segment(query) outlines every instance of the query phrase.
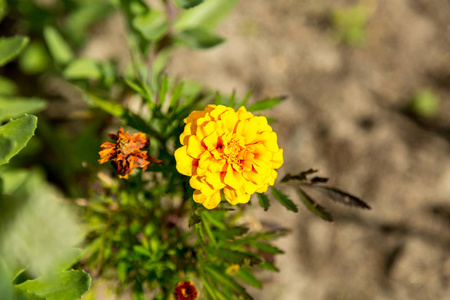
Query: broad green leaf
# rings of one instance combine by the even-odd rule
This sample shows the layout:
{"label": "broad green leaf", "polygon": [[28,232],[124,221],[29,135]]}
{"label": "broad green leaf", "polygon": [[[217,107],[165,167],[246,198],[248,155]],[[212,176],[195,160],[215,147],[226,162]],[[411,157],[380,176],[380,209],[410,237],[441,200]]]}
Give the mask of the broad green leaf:
{"label": "broad green leaf", "polygon": [[205,49],[213,47],[223,42],[224,39],[213,34],[203,29],[199,28],[195,28],[193,29],[189,29],[185,30],[174,36],[174,37],[178,42],[186,45],[192,48],[197,49]]}
{"label": "broad green leaf", "polygon": [[24,291],[32,296],[35,295],[43,298],[47,300],[77,300],[90,289],[91,279],[89,275],[84,270],[69,270],[57,274],[53,274],[38,278],[33,280],[29,280],[16,286],[17,289]]}
{"label": "broad green leaf", "polygon": [[74,55],[70,47],[66,42],[59,32],[52,26],[45,27],[43,32],[45,40],[50,51],[54,59],[57,63],[61,65],[65,65],[69,63],[74,57]]}
{"label": "broad green leaf", "polygon": [[186,9],[192,8],[202,3],[203,3],[204,0],[174,0],[175,4],[181,8]]}
{"label": "broad green leaf", "polygon": [[254,277],[254,275],[247,270],[242,268],[240,268],[238,272],[237,271],[236,276],[248,284],[259,289],[262,288],[262,283]]}
{"label": "broad green leaf", "polygon": [[268,210],[270,206],[270,202],[268,196],[263,193],[257,193],[257,195],[259,203],[264,209],[266,211]]}
{"label": "broad green leaf", "polygon": [[289,210],[294,212],[298,212],[298,209],[296,205],[284,194],[275,188],[271,187],[271,190],[272,194],[275,198],[277,200],[284,206]]}
{"label": "broad green leaf", "polygon": [[27,74],[35,74],[43,72],[50,68],[51,60],[50,56],[42,42],[32,42],[19,57],[19,66],[22,71]]}
{"label": "broad green leaf", "polygon": [[45,100],[37,98],[12,98],[0,96],[0,123],[11,118],[15,118],[23,116],[25,114],[37,113],[43,110],[47,107],[47,103]]}
{"label": "broad green leaf", "polygon": [[28,37],[18,36],[15,36],[11,37],[6,37],[0,38],[0,66],[4,65],[13,59],[25,48],[29,41]]}
{"label": "broad green leaf", "polygon": [[162,38],[167,32],[169,28],[169,24],[165,16],[162,12],[155,10],[151,10],[144,14],[138,16],[134,18],[133,23],[134,28],[140,32],[144,37],[150,41],[156,41]]}
{"label": "broad green leaf", "polygon": [[90,79],[97,80],[102,77],[102,73],[100,68],[96,61],[88,58],[80,58],[69,63],[65,69],[64,68],[63,74],[65,78],[71,80]]}
{"label": "broad green leaf", "polygon": [[332,216],[321,206],[312,199],[309,195],[305,193],[302,189],[298,188],[297,191],[301,201],[303,202],[308,209],[316,215],[323,219],[327,221],[332,222],[333,220]]}
{"label": "broad green leaf", "polygon": [[16,83],[9,79],[5,77],[0,76],[0,96],[10,96],[16,94],[18,90]]}
{"label": "broad green leaf", "polygon": [[282,102],[285,98],[286,97],[277,97],[275,98],[270,98],[259,101],[252,105],[247,108],[248,111],[251,112],[264,110],[269,109],[277,105]]}
{"label": "broad green leaf", "polygon": [[214,277],[218,284],[217,283],[218,286],[223,285],[229,288],[233,291],[239,295],[244,297],[244,299],[248,300],[252,300],[253,298],[247,293],[245,289],[241,286],[232,278],[216,267],[210,266],[205,266],[205,271],[211,275],[213,277]]}
{"label": "broad green leaf", "polygon": [[[19,119],[13,120],[4,125],[0,127],[0,166],[6,163],[22,149],[26,146],[27,143],[34,134],[36,128],[37,122],[37,117],[29,115],[30,116],[25,116]],[[6,141],[9,140],[10,142]]]}
{"label": "broad green leaf", "polygon": [[176,21],[174,26],[175,30],[180,31],[187,29],[194,28],[202,28],[208,30],[214,29],[231,11],[234,7],[238,1],[236,0],[209,0],[191,9],[185,11],[180,14]]}

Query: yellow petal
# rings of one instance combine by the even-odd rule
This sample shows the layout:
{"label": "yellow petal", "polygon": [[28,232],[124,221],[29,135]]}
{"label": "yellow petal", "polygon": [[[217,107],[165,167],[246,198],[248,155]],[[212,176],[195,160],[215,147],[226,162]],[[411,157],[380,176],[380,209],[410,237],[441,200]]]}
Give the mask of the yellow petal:
{"label": "yellow petal", "polygon": [[200,140],[197,136],[191,135],[188,140],[187,147],[187,154],[192,157],[195,158],[199,158],[200,155],[205,151],[205,147],[202,144]]}
{"label": "yellow petal", "polygon": [[234,132],[234,130],[238,120],[236,113],[233,111],[228,110],[221,115],[221,119],[223,123],[224,129],[227,132]]}
{"label": "yellow petal", "polygon": [[279,168],[283,165],[284,161],[283,156],[283,149],[279,149],[278,151],[274,153],[272,160],[273,166],[271,166],[275,169],[277,169]]}
{"label": "yellow petal", "polygon": [[220,190],[218,191],[212,195],[206,198],[203,202],[204,207],[208,209],[212,209],[216,207],[221,201],[221,192]]}
{"label": "yellow petal", "polygon": [[192,176],[193,173],[196,167],[196,164],[194,159],[187,154],[187,146],[184,146],[177,149],[174,154],[175,155],[176,163],[176,169],[177,169],[179,173],[184,174],[182,175]]}
{"label": "yellow petal", "polygon": [[215,189],[221,189],[225,187],[226,186],[224,182],[222,181],[224,180],[223,177],[225,176],[221,176],[221,173],[215,172],[217,173],[207,172],[205,176],[205,180]]}
{"label": "yellow petal", "polygon": [[224,178],[224,182],[231,187],[236,189],[241,187],[243,182],[243,178],[241,174],[237,171],[229,164]]}
{"label": "yellow petal", "polygon": [[219,141],[219,137],[217,132],[212,132],[211,134],[203,139],[203,142],[209,151],[212,151],[217,148],[218,143]]}

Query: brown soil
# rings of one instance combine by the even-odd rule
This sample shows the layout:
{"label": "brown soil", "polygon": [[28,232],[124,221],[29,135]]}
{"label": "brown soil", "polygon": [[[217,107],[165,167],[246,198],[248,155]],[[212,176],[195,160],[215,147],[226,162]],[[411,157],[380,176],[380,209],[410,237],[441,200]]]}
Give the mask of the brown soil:
{"label": "brown soil", "polygon": [[[266,284],[263,290],[250,290],[257,300],[335,299],[449,299],[450,291],[450,101],[450,7],[447,0],[362,0],[370,9],[365,42],[361,47],[346,46],[338,42],[330,32],[329,16],[334,9],[358,2],[339,0],[247,0],[241,2],[231,17],[224,22],[218,32],[228,40],[225,44],[209,51],[199,52],[180,50],[171,64],[169,73],[196,80],[222,92],[236,91],[242,97],[251,89],[255,90],[253,100],[286,94],[288,98],[269,114],[279,120],[273,126],[279,137],[279,145],[285,149],[285,164],[280,171],[280,177],[289,172],[296,172],[313,167],[321,170],[320,174],[331,178],[331,184],[358,195],[371,205],[371,212],[341,206],[319,197],[320,202],[334,215],[335,223],[327,223],[313,215],[299,203],[299,214],[291,213],[274,204],[268,212],[257,213],[257,217],[292,228],[292,234],[277,243],[286,253],[278,258],[277,263],[281,270],[278,274],[260,273]],[[412,94],[421,88],[429,88],[439,97],[441,110],[433,119],[416,119],[404,113]]]}

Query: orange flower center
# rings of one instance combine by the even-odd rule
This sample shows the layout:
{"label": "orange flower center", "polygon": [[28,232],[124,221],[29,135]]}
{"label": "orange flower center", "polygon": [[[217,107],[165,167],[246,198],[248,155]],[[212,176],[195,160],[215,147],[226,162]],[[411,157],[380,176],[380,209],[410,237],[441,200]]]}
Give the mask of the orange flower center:
{"label": "orange flower center", "polygon": [[223,148],[223,154],[224,158],[226,158],[228,163],[231,164],[237,165],[241,166],[243,158],[246,150],[244,146],[241,145],[237,139],[231,139],[229,143],[224,147]]}

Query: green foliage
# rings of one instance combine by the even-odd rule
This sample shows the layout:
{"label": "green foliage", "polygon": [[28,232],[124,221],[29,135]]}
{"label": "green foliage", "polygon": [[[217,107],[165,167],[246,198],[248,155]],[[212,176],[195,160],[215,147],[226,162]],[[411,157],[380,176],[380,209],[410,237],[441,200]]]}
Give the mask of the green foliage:
{"label": "green foliage", "polygon": [[74,56],[73,52],[69,45],[66,42],[62,36],[58,31],[58,30],[51,26],[48,26],[44,28],[43,34],[48,47],[52,56],[57,64],[64,66],[73,60]]}
{"label": "green foliage", "polygon": [[366,33],[366,26],[370,15],[368,7],[362,4],[358,4],[353,6],[340,8],[335,10],[332,14],[331,19],[332,29],[334,34],[337,38],[341,42],[350,46],[358,46],[362,45],[365,39]]}
{"label": "green foliage", "polygon": [[430,118],[435,117],[439,111],[440,107],[439,100],[435,93],[429,90],[425,89],[421,89],[416,92],[413,96],[410,103],[409,107],[411,112],[416,115],[421,117]]}
{"label": "green foliage", "polygon": [[218,45],[224,41],[223,39],[203,29],[199,28],[193,29],[187,29],[181,32],[174,37],[179,42],[188,46],[192,48],[199,49],[205,49],[213,47]]}
{"label": "green foliage", "polygon": [[281,192],[275,188],[271,187],[271,190],[272,194],[275,198],[277,200],[287,209],[294,212],[298,212],[298,208],[297,207],[293,202],[292,200],[291,200],[285,195]]}
{"label": "green foliage", "polygon": [[38,299],[55,300],[74,300],[78,299],[89,290],[91,283],[91,278],[87,273],[81,270],[70,270],[41,277],[33,280],[29,280],[16,286],[17,289],[25,292],[29,297],[33,298],[37,296]]}
{"label": "green foliage", "polygon": [[27,37],[19,36],[13,36],[15,37],[10,37],[6,38],[4,37],[0,38],[0,66],[4,65],[13,59],[20,54],[21,51],[25,48],[29,41]]}
{"label": "green foliage", "polygon": [[28,98],[8,97],[4,97],[0,96],[0,122],[3,122],[12,118],[16,118],[28,113],[28,114],[35,113],[39,112],[43,110],[47,107],[47,103],[45,100],[37,98]]}
{"label": "green foliage", "polygon": [[275,98],[270,98],[262,100],[248,107],[247,110],[251,112],[265,110],[269,109],[281,103],[285,98],[286,97],[277,97]]}
{"label": "green foliage", "polygon": [[43,43],[39,42],[32,42],[25,50],[19,58],[19,64],[22,71],[26,74],[36,74],[41,73],[49,69],[51,65],[51,59]]}
{"label": "green foliage", "polygon": [[202,3],[203,3],[204,0],[174,0],[174,1],[178,7],[179,6],[180,8],[187,9],[194,7]]}
{"label": "green foliage", "polygon": [[36,128],[37,121],[36,117],[30,115],[11,121],[4,125],[0,126],[0,165],[2,165],[9,162],[9,160],[25,147],[28,142],[33,135]]}

